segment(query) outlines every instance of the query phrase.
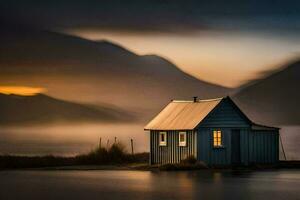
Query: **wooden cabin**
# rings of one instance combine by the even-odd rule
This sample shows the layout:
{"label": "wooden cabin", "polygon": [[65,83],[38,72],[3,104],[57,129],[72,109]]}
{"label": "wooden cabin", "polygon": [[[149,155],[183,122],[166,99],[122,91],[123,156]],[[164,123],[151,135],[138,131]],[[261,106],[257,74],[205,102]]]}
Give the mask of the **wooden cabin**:
{"label": "wooden cabin", "polygon": [[279,128],[265,126],[254,123],[247,117],[229,97],[206,100],[198,100],[195,98],[191,101],[180,101],[174,100],[169,103],[153,120],[148,123],[144,129],[150,131],[150,163],[155,164],[178,163],[182,160],[193,155],[197,160],[202,161],[211,166],[216,165],[224,166],[229,165],[269,164],[273,164],[279,161]]}

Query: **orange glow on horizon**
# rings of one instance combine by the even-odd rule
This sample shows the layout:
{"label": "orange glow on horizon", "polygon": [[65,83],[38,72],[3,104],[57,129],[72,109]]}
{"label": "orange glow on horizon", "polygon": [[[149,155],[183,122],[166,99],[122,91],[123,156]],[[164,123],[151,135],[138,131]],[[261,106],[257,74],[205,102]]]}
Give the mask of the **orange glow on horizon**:
{"label": "orange glow on horizon", "polygon": [[12,94],[26,96],[32,96],[46,91],[46,89],[45,88],[37,87],[18,86],[17,86],[0,86],[0,93],[5,94]]}

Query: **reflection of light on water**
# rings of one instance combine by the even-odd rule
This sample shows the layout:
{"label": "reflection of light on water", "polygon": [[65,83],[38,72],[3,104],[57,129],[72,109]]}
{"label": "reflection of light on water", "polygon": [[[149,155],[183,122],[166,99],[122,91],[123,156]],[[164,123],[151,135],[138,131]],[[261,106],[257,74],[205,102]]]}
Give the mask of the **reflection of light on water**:
{"label": "reflection of light on water", "polygon": [[179,183],[180,187],[184,187],[187,188],[187,189],[192,187],[193,185],[193,180],[192,182],[191,177],[187,176],[190,174],[185,173],[181,173],[177,175],[178,179],[178,185]]}
{"label": "reflection of light on water", "polygon": [[192,180],[188,173],[182,173],[178,175],[178,187],[183,189],[180,191],[182,198],[183,199],[193,199],[194,195],[194,180]]}
{"label": "reflection of light on water", "polygon": [[213,173],[213,180],[216,182],[220,182],[222,179],[222,174],[220,172],[217,172]]}
{"label": "reflection of light on water", "polygon": [[172,199],[194,199],[196,190],[195,185],[195,181],[191,175],[191,172],[160,172],[156,173],[151,173],[149,184],[150,188],[151,186],[151,190],[155,193],[159,192],[159,197],[163,199],[163,196],[169,196],[171,200]]}
{"label": "reflection of light on water", "polygon": [[288,181],[291,181],[300,182],[300,176],[299,171],[294,171],[296,172],[283,173],[279,173],[276,177],[280,179],[284,179]]}
{"label": "reflection of light on water", "polygon": [[[162,199],[197,199],[201,200],[220,199],[240,200],[241,199],[270,199],[274,200],[289,199],[299,199],[299,181],[288,181],[290,176],[294,175],[300,177],[299,170],[287,170],[259,171],[251,172],[250,177],[248,173],[232,176],[232,172],[221,172],[215,177],[222,177],[222,185],[213,181],[214,173],[210,171],[180,172],[156,172],[134,171],[98,170],[91,171],[81,170],[74,171],[46,170],[24,170],[22,171],[10,171],[0,172],[1,178],[1,195],[2,199],[21,199],[39,199],[42,195],[44,200],[53,199],[62,199],[62,197],[75,200],[78,199],[141,199],[145,200]],[[286,177],[282,177],[281,174],[286,174]]]}
{"label": "reflection of light on water", "polygon": [[[148,192],[150,191],[152,187],[151,186],[152,182],[151,181],[151,172],[139,171],[119,171],[103,170],[99,171],[95,170],[97,171],[75,171],[68,173],[68,172],[63,174],[63,176],[71,178],[73,178],[75,173],[77,178],[82,182],[85,182],[89,184],[89,187],[99,187],[99,183],[102,186],[108,184],[113,184],[115,189],[120,191],[124,190],[127,191]],[[105,183],[105,181],[109,181],[109,183]]]}

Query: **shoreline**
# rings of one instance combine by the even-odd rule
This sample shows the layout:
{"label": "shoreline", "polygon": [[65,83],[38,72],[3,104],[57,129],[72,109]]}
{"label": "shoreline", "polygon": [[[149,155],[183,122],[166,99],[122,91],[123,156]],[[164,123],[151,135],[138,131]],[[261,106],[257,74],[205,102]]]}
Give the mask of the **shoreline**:
{"label": "shoreline", "polygon": [[230,167],[209,167],[205,168],[201,167],[195,167],[195,165],[184,165],[177,168],[171,168],[176,165],[168,164],[172,167],[166,169],[163,164],[162,166],[156,165],[150,165],[147,163],[142,163],[122,164],[100,165],[77,165],[55,166],[44,167],[14,168],[1,168],[0,171],[25,171],[36,170],[41,171],[45,170],[54,171],[70,171],[74,170],[78,171],[101,170],[112,170],[125,171],[129,170],[134,171],[204,171],[202,170],[209,171],[255,171],[271,170],[292,169],[300,170],[300,161],[280,161],[278,165],[260,165],[252,166]]}
{"label": "shoreline", "polygon": [[27,167],[21,168],[0,168],[0,172],[3,171],[28,171],[33,170],[44,171],[42,170],[48,171],[46,170],[53,171],[60,170],[64,171],[81,170],[85,171],[92,170],[129,170],[148,171],[153,171],[149,169],[153,169],[156,168],[148,165],[149,164],[143,163],[139,163],[135,164],[121,164],[101,165],[71,165],[59,166],[39,167],[31,167],[25,168]]}

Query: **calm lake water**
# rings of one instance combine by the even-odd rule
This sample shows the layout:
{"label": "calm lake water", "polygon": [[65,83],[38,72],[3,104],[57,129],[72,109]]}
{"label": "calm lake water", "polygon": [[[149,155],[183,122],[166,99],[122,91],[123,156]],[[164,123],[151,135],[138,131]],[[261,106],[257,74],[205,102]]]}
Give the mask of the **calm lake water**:
{"label": "calm lake water", "polygon": [[124,200],[129,199],[206,199],[247,199],[264,200],[268,199],[277,200],[281,199],[290,200],[300,199],[300,170],[258,171],[260,172],[214,172],[210,171],[176,172],[158,172],[136,171],[116,171],[97,170],[93,171],[0,171],[0,199],[41,199],[45,200],[56,199],[70,199],[74,200],[85,199],[120,199]]}

